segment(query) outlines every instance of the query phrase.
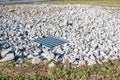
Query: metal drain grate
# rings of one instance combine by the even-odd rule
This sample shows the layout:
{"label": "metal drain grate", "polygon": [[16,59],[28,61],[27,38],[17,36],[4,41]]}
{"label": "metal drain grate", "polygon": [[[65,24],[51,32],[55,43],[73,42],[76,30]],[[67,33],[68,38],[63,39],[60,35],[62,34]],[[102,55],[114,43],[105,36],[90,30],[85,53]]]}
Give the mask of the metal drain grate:
{"label": "metal drain grate", "polygon": [[56,46],[61,45],[68,42],[68,41],[63,39],[51,36],[44,38],[39,38],[36,40],[35,41],[35,42],[40,44],[49,48],[52,48]]}

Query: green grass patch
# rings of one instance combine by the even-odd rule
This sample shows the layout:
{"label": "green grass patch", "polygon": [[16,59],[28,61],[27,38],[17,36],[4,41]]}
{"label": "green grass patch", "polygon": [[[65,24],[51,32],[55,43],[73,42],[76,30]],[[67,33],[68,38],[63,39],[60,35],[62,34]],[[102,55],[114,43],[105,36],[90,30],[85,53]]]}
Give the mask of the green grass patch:
{"label": "green grass patch", "polygon": [[[31,3],[17,4],[18,5],[34,5],[47,4],[51,4],[60,5],[73,4],[82,4],[87,5],[100,6],[113,7],[120,7],[120,0],[60,0],[58,1],[44,2],[35,2]],[[12,6],[17,5],[15,4],[6,4]],[[2,4],[1,3],[1,5],[2,5]]]}
{"label": "green grass patch", "polygon": [[[56,63],[56,66],[52,68],[49,68],[48,65],[44,64],[44,63],[36,65],[33,65],[29,64],[29,62],[25,60],[22,67],[22,64],[21,67],[14,67],[15,63],[14,61],[6,62],[1,66],[5,66],[1,68],[3,69],[0,68],[0,79],[3,80],[81,80],[79,79],[86,80],[119,80],[120,78],[120,60],[112,61],[108,60],[108,62],[104,63],[101,65],[97,64],[90,66],[84,65],[86,66],[76,67],[77,66],[69,63],[62,64],[64,63]],[[26,65],[28,66],[24,66],[24,64]]]}
{"label": "green grass patch", "polygon": [[120,0],[62,0],[60,1],[45,2],[39,2],[34,4],[53,4],[60,5],[73,4],[82,4],[87,5],[100,6],[114,7],[120,7]]}
{"label": "green grass patch", "polygon": [[4,65],[0,67],[7,68],[11,68],[15,67],[16,63],[15,61],[8,61],[3,63]]}
{"label": "green grass patch", "polygon": [[22,66],[16,66],[15,67],[16,63],[15,61],[10,61],[3,63],[0,64],[0,80],[120,80],[120,59],[115,61],[108,60],[108,62],[101,64],[103,65],[97,64],[96,64],[89,66],[85,65],[85,66],[78,67],[75,65],[68,63],[63,63],[65,64],[58,62],[59,63],[54,63],[57,65],[51,68],[48,67],[48,63],[47,65],[46,62],[40,63],[41,64],[32,65],[29,60],[27,60],[25,59],[21,65]]}

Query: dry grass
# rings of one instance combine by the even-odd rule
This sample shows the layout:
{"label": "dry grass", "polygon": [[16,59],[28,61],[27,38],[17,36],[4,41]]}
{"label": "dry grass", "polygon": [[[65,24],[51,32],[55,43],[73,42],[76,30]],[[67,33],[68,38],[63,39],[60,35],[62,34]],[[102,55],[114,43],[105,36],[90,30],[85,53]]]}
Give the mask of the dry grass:
{"label": "dry grass", "polygon": [[[28,61],[26,61],[20,66],[15,66],[16,63],[13,61],[11,61],[3,63],[0,64],[1,68],[0,66],[0,79],[4,79],[4,80],[8,79],[15,80],[17,79],[18,80],[24,79],[31,80],[31,79],[36,80],[40,79],[43,80],[87,80],[85,79],[92,80],[120,80],[120,60],[115,60],[117,61],[108,61],[108,62],[101,65],[97,64],[92,66],[89,66],[85,65],[80,67],[76,67],[76,65],[65,63],[67,64],[57,63],[56,62],[56,66],[52,68],[48,68],[47,64],[43,62],[43,63],[37,65],[33,65]],[[29,65],[28,63],[29,62]]]}

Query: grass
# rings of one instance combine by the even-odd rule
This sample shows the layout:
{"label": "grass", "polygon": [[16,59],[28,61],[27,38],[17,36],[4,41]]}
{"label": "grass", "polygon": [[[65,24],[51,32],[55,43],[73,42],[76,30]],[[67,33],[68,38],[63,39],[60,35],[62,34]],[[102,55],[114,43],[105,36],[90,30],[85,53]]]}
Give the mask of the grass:
{"label": "grass", "polygon": [[[30,4],[34,5],[33,4],[37,5],[44,4],[53,4],[60,5],[73,4],[83,4],[88,5],[101,6],[114,7],[120,7],[120,0],[61,0],[57,1],[45,2],[36,2],[27,4],[28,5],[32,5]],[[17,5],[15,4],[7,4],[10,5]],[[19,5],[23,5],[24,4],[19,4]],[[26,2],[25,4],[26,6]]]}
{"label": "grass", "polygon": [[0,80],[81,80],[79,79],[84,80],[120,80],[120,60],[112,61],[109,60],[108,62],[104,63],[101,65],[97,64],[90,66],[85,65],[80,67],[75,67],[77,66],[69,63],[62,64],[64,63],[56,63],[56,66],[52,68],[50,68],[49,69],[48,64],[47,64],[43,62],[41,64],[33,65],[28,61],[27,60],[23,61],[24,63],[20,66],[15,66],[16,63],[13,61],[5,62],[3,65],[1,62],[0,67],[1,65],[0,70]]}
{"label": "grass", "polygon": [[47,2],[49,3],[56,4],[82,4],[89,5],[102,6],[116,7],[120,7],[120,0],[60,0],[62,1],[53,2],[55,1],[51,2]]}
{"label": "grass", "polygon": [[[59,1],[55,2],[56,1],[50,2],[45,2],[51,4],[55,4],[59,5],[60,4],[64,5],[69,4],[83,4],[88,5],[101,6],[115,7],[120,7],[120,0],[63,0]],[[38,4],[39,4],[39,3],[38,2]]]}

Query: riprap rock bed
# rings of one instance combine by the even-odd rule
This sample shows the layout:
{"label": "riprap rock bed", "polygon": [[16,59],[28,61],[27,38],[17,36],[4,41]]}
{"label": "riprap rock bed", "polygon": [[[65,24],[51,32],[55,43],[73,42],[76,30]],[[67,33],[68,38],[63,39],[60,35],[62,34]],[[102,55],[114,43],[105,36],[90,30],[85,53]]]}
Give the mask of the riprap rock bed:
{"label": "riprap rock bed", "polygon": [[[4,6],[0,6],[0,53],[1,55],[0,62],[2,62],[14,59],[18,62],[22,59],[24,58],[31,59],[33,64],[34,63],[38,63],[36,61],[44,60],[53,61],[59,61],[63,62],[67,61],[71,63],[77,64],[78,66],[86,64],[90,65],[98,63],[101,64],[109,59],[111,60],[120,59],[120,8],[112,8],[95,6],[81,5],[77,4],[73,5],[54,5],[42,4],[40,5],[24,5]],[[54,36],[59,37],[65,39],[69,41],[70,42],[64,45],[58,46],[49,51],[48,51],[39,45],[34,44],[33,41],[40,37],[45,37],[48,36]]]}

